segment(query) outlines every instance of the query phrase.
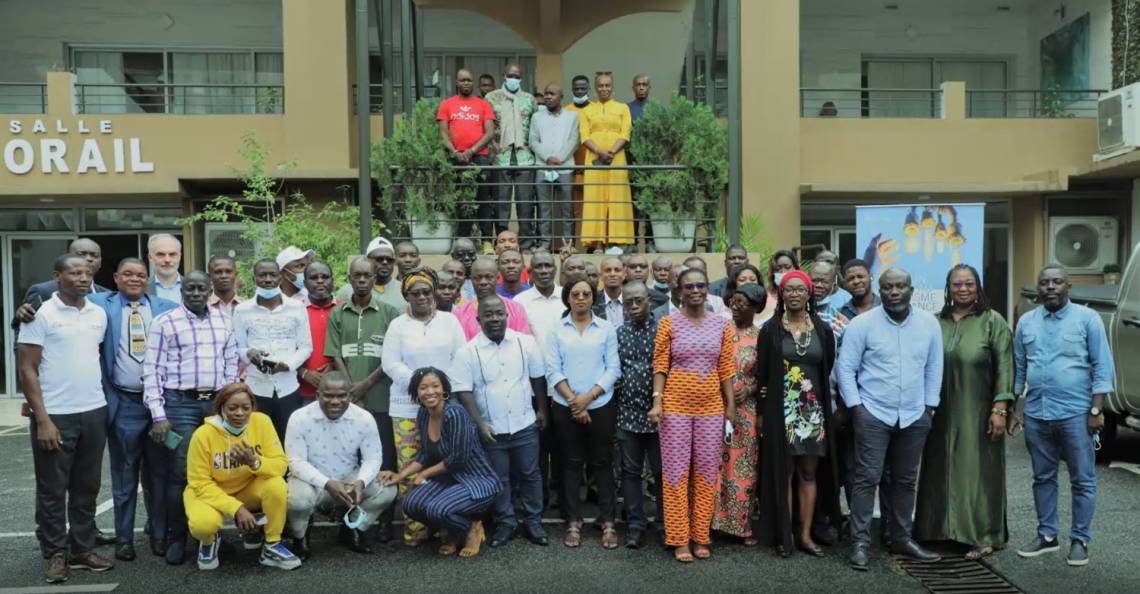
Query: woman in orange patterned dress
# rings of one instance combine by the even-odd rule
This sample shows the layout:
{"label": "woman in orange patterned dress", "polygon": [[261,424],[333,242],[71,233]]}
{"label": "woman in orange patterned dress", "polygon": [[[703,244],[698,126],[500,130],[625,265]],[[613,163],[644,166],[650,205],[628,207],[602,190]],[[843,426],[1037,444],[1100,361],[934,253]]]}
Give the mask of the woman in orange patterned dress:
{"label": "woman in orange patterned dress", "polygon": [[708,284],[707,275],[700,269],[691,268],[680,274],[681,310],[660,319],[653,358],[654,380],[654,404],[649,413],[650,420],[658,424],[662,456],[665,544],[675,547],[674,554],[677,561],[690,562],[695,557],[709,558],[710,530],[718,489],[720,454],[726,426],[735,417],[733,343],[734,330],[727,320],[705,309]]}
{"label": "woman in orange patterned dress", "polygon": [[760,284],[751,283],[732,288],[724,297],[733,317],[734,326],[735,374],[733,381],[736,416],[733,422],[733,434],[723,447],[721,465],[721,482],[712,529],[741,538],[746,546],[753,546],[757,543],[752,534],[752,516],[756,503],[755,485],[759,458],[757,413],[758,384],[756,380],[757,340],[760,330],[754,324],[755,313],[765,307],[765,292]]}

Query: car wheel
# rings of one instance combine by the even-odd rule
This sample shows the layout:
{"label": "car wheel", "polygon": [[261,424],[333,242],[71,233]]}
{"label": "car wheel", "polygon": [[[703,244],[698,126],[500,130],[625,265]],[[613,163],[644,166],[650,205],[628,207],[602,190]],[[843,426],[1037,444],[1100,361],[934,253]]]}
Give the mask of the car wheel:
{"label": "car wheel", "polygon": [[1100,450],[1096,452],[1096,462],[1099,464],[1107,464],[1111,462],[1118,431],[1119,419],[1118,415],[1105,411],[1105,424],[1100,434]]}

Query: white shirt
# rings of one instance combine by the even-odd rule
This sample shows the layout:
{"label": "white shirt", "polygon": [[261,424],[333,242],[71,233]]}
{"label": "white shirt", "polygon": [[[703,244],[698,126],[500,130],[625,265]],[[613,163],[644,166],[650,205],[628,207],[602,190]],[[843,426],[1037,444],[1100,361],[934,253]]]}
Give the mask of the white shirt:
{"label": "white shirt", "polygon": [[535,423],[536,417],[532,401],[533,394],[529,379],[544,377],[545,369],[543,357],[533,337],[507,329],[503,340],[497,345],[481,332],[458,351],[449,374],[453,392],[472,392],[480,415],[496,434],[514,434]]}
{"label": "white shirt", "polygon": [[622,297],[620,293],[616,298],[611,299],[604,290],[599,293],[602,297],[605,303],[604,309],[606,314],[606,319],[616,328],[622,326],[624,319],[624,314]]}
{"label": "white shirt", "polygon": [[37,312],[33,322],[20,325],[18,344],[38,345],[42,347],[42,356],[38,369],[38,376],[44,407],[47,413],[53,415],[75,414],[97,409],[106,405],[100,366],[100,345],[103,341],[108,322],[106,314],[102,307],[95,306],[84,300],[81,308],[71,307],[61,301],[57,291]]}
{"label": "white shirt", "polygon": [[321,490],[328,480],[360,480],[367,487],[378,475],[383,463],[383,454],[376,423],[372,415],[357,405],[351,404],[340,418],[332,421],[326,417],[318,402],[313,402],[294,412],[289,419],[284,447],[289,460],[290,475]]}
{"label": "white shirt", "polygon": [[233,324],[239,355],[243,362],[249,364],[248,351],[253,348],[269,353],[267,358],[272,361],[285,363],[289,370],[268,376],[252,365],[246,366],[246,381],[256,396],[273,398],[275,390],[278,397],[284,397],[300,389],[296,372],[308,359],[312,351],[312,341],[306,309],[302,302],[283,296],[281,305],[271,310],[259,304],[256,298],[241,303],[234,309]]}
{"label": "white shirt", "polygon": [[389,415],[394,418],[416,419],[420,406],[407,392],[412,374],[421,367],[432,366],[446,371],[451,365],[456,353],[466,342],[466,336],[458,320],[450,312],[438,312],[425,324],[406,314],[399,316],[390,323],[384,336],[381,358],[382,370],[392,379],[390,394]]}
{"label": "white shirt", "polygon": [[549,297],[544,296],[536,287],[532,287],[516,296],[513,301],[524,307],[534,335],[542,345],[553,332],[566,309],[561,299],[561,287],[555,285]]}

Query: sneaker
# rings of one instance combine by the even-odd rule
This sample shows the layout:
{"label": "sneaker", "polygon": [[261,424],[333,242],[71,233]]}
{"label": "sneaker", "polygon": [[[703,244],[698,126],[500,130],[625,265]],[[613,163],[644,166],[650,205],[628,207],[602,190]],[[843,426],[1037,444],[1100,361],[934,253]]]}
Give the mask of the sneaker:
{"label": "sneaker", "polygon": [[219,547],[221,540],[220,535],[215,535],[215,540],[211,544],[200,543],[197,560],[197,565],[200,570],[211,570],[216,569],[219,565]]}
{"label": "sneaker", "polygon": [[1071,540],[1071,545],[1067,560],[1068,566],[1085,566],[1089,563],[1088,549],[1086,544],[1078,540]]}
{"label": "sneaker", "polygon": [[256,550],[262,547],[264,543],[264,534],[260,527],[258,529],[251,531],[242,533],[243,546],[245,550]]}
{"label": "sneaker", "polygon": [[69,579],[69,570],[66,556],[62,553],[57,553],[52,555],[49,559],[45,560],[45,568],[44,572],[45,582],[53,584],[65,582]]}
{"label": "sneaker", "polygon": [[1043,554],[1057,551],[1060,549],[1059,542],[1056,538],[1047,541],[1043,536],[1038,535],[1035,540],[1019,549],[1017,552],[1018,556],[1025,558],[1031,558],[1039,556]]}
{"label": "sneaker", "polygon": [[301,565],[301,561],[280,541],[272,544],[267,543],[262,547],[259,562],[262,565],[269,567],[276,567],[281,569],[290,570],[297,568]]}
{"label": "sneaker", "polygon": [[98,572],[106,571],[112,569],[114,565],[114,563],[91,550],[86,552],[77,554],[72,554],[68,565],[70,569],[83,569]]}

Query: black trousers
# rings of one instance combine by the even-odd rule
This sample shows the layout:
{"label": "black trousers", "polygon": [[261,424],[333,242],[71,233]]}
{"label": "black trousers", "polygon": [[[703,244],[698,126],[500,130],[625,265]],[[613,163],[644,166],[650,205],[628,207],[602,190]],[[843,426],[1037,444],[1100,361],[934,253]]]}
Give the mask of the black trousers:
{"label": "black trousers", "polygon": [[297,410],[304,405],[299,389],[288,395],[269,397],[256,396],[258,411],[263,413],[270,417],[283,448],[284,447],[285,435],[289,418]]}
{"label": "black trousers", "polygon": [[[477,183],[476,192],[477,219],[479,228],[483,241],[494,242],[493,228],[497,213],[492,197],[493,193],[490,184],[490,176],[488,171],[484,170],[480,173]],[[463,217],[458,223],[457,236],[471,238],[474,225],[471,217]],[[489,166],[491,162],[489,155],[473,155],[470,164],[481,166]]]}
{"label": "black trousers", "polygon": [[96,501],[100,489],[103,454],[107,438],[106,415],[108,409],[104,406],[94,410],[81,413],[48,416],[59,432],[61,440],[59,448],[52,451],[43,450],[37,443],[37,428],[34,419],[30,425],[36,488],[35,518],[37,525],[36,533],[44,559],[59,553],[80,554],[94,549],[96,529],[95,520]]}
{"label": "black trousers", "polygon": [[612,400],[604,406],[590,411],[591,423],[582,425],[573,420],[569,407],[556,403],[552,407],[551,414],[553,419],[563,461],[561,506],[567,520],[572,521],[583,519],[579,510],[580,500],[580,489],[583,464],[588,463],[597,484],[599,510],[597,519],[600,523],[614,521],[616,491],[613,469],[613,444],[618,404]]}
{"label": "black trousers", "polygon": [[662,463],[659,437],[657,433],[636,433],[619,429],[617,431],[621,455],[621,485],[626,513],[626,519],[630,529],[644,530],[649,522],[644,509],[643,478],[644,462],[648,458],[650,474],[653,478],[652,494],[654,495],[656,511],[654,518],[659,522],[663,522],[663,504],[661,490]]}
{"label": "black trousers", "polygon": [[889,501],[889,511],[881,509],[883,524],[888,528],[883,532],[889,535],[894,543],[904,543],[910,540],[918,474],[925,441],[932,425],[932,416],[926,413],[905,428],[888,425],[875,417],[861,405],[851,410],[855,432],[856,463],[851,506],[852,543],[869,544],[875,492],[880,483],[884,470],[889,469],[891,477],[887,490],[880,489],[880,502]]}

